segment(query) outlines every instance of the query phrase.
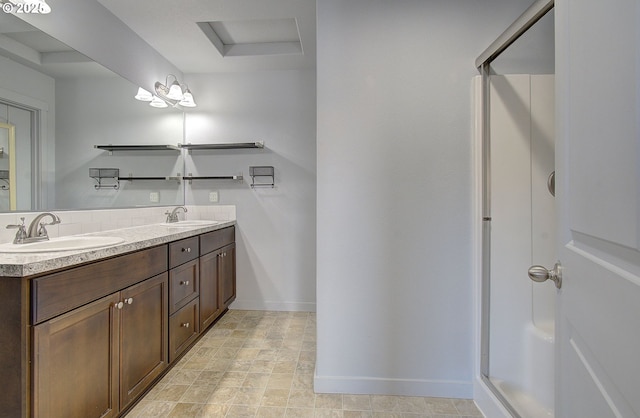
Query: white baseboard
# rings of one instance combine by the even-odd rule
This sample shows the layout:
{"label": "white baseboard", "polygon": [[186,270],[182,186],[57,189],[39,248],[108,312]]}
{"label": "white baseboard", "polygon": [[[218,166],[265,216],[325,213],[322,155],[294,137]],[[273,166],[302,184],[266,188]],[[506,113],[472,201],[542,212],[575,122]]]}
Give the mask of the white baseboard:
{"label": "white baseboard", "polygon": [[380,395],[393,395],[439,397],[467,399],[473,398],[473,386],[471,382],[405,379],[389,379],[366,377],[336,376],[319,376],[315,374],[314,379],[314,392],[319,393],[367,394]]}
{"label": "white baseboard", "polygon": [[237,299],[230,305],[230,309],[247,310],[270,311],[279,311],[302,312],[316,312],[316,303],[310,302],[293,302],[273,301],[251,300],[245,300]]}

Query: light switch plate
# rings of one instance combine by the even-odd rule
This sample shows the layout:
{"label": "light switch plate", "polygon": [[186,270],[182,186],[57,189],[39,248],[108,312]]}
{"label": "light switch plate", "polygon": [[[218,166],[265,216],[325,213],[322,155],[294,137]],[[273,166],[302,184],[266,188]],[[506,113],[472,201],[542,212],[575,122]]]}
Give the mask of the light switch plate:
{"label": "light switch plate", "polygon": [[209,201],[213,203],[217,203],[219,200],[219,196],[218,191],[211,191],[209,194]]}
{"label": "light switch plate", "polygon": [[149,196],[150,202],[154,203],[158,203],[160,199],[159,196],[159,192],[151,192]]}

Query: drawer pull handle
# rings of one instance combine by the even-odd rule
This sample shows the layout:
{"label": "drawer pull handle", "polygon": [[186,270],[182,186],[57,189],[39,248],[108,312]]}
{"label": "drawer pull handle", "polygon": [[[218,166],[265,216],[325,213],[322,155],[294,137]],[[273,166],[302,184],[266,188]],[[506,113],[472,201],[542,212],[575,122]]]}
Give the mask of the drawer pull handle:
{"label": "drawer pull handle", "polygon": [[124,303],[122,302],[117,302],[119,303],[115,304],[115,307],[118,309],[122,309],[124,305]]}
{"label": "drawer pull handle", "polygon": [[185,248],[182,248],[182,252],[186,252],[189,253],[191,252],[191,248],[189,247]]}
{"label": "drawer pull handle", "polygon": [[133,303],[133,298],[129,298],[125,300],[126,303],[130,305]]}
{"label": "drawer pull handle", "polygon": [[180,285],[183,285],[188,286],[189,285],[189,281],[182,281],[181,280]]}
{"label": "drawer pull handle", "polygon": [[180,325],[182,326],[180,327],[189,328],[190,324],[191,323],[186,322],[188,323],[184,323]]}

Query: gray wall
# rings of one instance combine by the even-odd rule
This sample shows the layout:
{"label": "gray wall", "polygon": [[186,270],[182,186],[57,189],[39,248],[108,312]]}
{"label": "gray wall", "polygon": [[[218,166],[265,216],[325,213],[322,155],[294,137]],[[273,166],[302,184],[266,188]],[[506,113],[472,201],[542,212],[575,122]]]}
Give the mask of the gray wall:
{"label": "gray wall", "polygon": [[472,264],[472,209],[471,78],[477,74],[473,60],[530,4],[531,0],[455,1],[444,0],[420,1],[323,0],[317,2],[318,36],[318,206],[317,281],[318,343],[315,386],[319,392],[368,393],[390,393],[471,398],[474,360],[474,320]]}
{"label": "gray wall", "polygon": [[[265,150],[195,151],[185,157],[187,171],[199,176],[244,174],[244,182],[228,181],[195,181],[187,190],[187,204],[209,205],[209,192],[218,191],[220,204],[234,204],[237,208],[237,238],[238,251],[237,300],[231,307],[241,309],[315,310],[316,174],[316,81],[315,70],[300,71],[276,71],[230,74],[188,75],[186,80],[199,106],[186,112],[186,142],[197,143],[242,142],[265,141]],[[251,165],[266,165],[275,167],[275,188],[251,188],[248,172]]]}

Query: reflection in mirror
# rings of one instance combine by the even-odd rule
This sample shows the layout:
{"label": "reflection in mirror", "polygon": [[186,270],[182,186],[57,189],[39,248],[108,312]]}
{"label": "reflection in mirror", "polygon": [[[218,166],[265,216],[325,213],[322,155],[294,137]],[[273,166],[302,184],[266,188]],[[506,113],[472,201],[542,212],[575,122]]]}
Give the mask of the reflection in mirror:
{"label": "reflection in mirror", "polygon": [[8,123],[0,123],[0,211],[16,210],[16,182],[15,139],[15,126]]}
{"label": "reflection in mirror", "polygon": [[[9,198],[5,199],[0,188],[0,211],[17,210],[46,210],[133,207],[156,205],[184,205],[183,183],[165,178],[177,176],[184,171],[181,152],[175,151],[132,151],[111,153],[95,148],[95,145],[167,144],[175,146],[183,141],[183,112],[177,108],[156,109],[133,98],[138,87],[13,15],[0,13],[0,98],[0,122],[16,126],[16,150],[13,154],[17,159],[16,198],[13,210]],[[119,180],[119,188],[95,188],[96,180],[89,176],[91,168],[118,168],[121,177],[146,177],[154,180]],[[4,163],[8,156],[3,155],[0,162]]]}
{"label": "reflection in mirror", "polygon": [[3,150],[0,154],[0,211],[21,210],[30,210],[32,206],[32,195],[34,191],[34,177],[32,173],[33,127],[33,113],[29,110],[4,101],[0,97],[0,146]]}

